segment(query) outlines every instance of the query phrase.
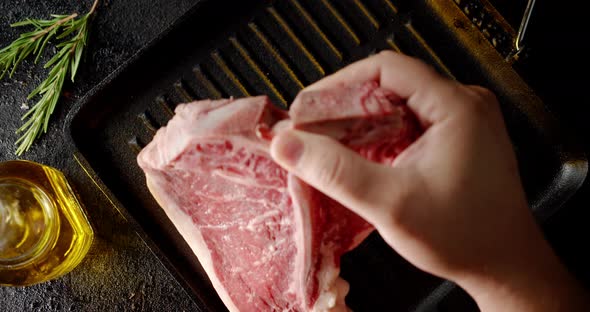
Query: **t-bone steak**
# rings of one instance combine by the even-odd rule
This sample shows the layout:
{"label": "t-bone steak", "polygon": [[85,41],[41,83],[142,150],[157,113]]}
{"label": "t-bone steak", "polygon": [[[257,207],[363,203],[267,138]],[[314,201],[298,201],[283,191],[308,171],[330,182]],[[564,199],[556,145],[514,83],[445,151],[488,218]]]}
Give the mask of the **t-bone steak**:
{"label": "t-bone steak", "polygon": [[177,106],[175,117],[157,133],[153,140],[139,155],[138,162],[145,173],[150,191],[192,249],[205,270],[220,297],[230,311],[347,311],[344,299],[349,289],[349,284],[339,277],[341,256],[358,245],[374,228],[348,209],[308,185],[276,164],[269,155],[270,142],[275,133],[291,127],[330,136],[372,161],[390,165],[396,156],[420,135],[420,128],[413,114],[395,94],[378,86],[375,81],[359,84],[299,93],[288,114],[274,107],[266,96],[239,99],[205,100]]}

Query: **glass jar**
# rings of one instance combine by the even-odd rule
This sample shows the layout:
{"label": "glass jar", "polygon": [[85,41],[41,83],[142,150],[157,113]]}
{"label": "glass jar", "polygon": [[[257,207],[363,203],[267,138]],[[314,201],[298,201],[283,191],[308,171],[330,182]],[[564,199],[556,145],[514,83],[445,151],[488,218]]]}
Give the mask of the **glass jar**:
{"label": "glass jar", "polygon": [[87,253],[93,240],[93,230],[79,202],[62,173],[56,169],[28,161],[9,161],[0,163],[0,285],[9,286],[21,286],[35,284],[59,277],[69,272],[79,264]]}

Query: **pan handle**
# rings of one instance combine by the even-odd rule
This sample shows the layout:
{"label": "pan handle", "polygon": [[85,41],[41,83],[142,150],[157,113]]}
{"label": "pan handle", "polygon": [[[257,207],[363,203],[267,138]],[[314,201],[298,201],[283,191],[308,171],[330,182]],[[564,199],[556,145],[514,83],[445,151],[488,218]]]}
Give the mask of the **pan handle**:
{"label": "pan handle", "polygon": [[529,24],[536,1],[537,0],[529,0],[525,9],[525,11],[519,28],[516,37],[513,50],[509,57],[509,58],[514,60],[518,59],[518,55],[522,52],[525,46],[524,43]]}

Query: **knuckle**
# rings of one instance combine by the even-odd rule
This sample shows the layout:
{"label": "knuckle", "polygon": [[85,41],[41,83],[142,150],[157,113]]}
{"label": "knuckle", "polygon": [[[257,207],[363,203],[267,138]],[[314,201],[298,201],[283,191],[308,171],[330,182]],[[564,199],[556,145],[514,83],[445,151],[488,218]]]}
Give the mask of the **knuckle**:
{"label": "knuckle", "polygon": [[390,50],[384,50],[382,51],[381,51],[374,57],[379,58],[386,60],[394,57],[398,54],[397,53]]}
{"label": "knuckle", "polygon": [[496,95],[489,89],[485,88],[481,88],[480,90],[479,88],[479,92],[483,99],[488,100],[494,100],[496,99]]}
{"label": "knuckle", "polygon": [[403,62],[409,64],[414,70],[419,75],[426,77],[441,77],[435,67],[431,65],[426,63],[419,58],[401,53],[390,50],[383,50],[373,56],[377,62],[383,64],[395,64],[403,59]]}
{"label": "knuckle", "polygon": [[488,89],[481,87],[475,86],[462,86],[463,92],[465,95],[465,103],[464,107],[467,114],[473,117],[478,118],[487,118],[493,110],[497,107],[497,103],[496,98],[493,92]]}
{"label": "knuckle", "polygon": [[467,92],[474,100],[474,101],[478,101],[482,103],[491,104],[497,102],[497,99],[495,94],[489,89],[484,87],[478,86],[463,86],[465,87]]}
{"label": "knuckle", "polygon": [[476,93],[483,99],[489,100],[494,99],[495,99],[495,95],[490,89],[480,86],[471,86],[471,90],[472,90]]}

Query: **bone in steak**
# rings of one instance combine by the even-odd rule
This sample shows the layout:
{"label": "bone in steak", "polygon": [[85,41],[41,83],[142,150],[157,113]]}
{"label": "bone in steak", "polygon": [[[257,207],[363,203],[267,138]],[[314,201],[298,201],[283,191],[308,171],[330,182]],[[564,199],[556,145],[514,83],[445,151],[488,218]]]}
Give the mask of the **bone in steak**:
{"label": "bone in steak", "polygon": [[348,283],[339,278],[340,258],[344,253],[355,248],[374,228],[348,209],[303,182],[274,163],[269,154],[270,138],[279,131],[291,127],[331,136],[372,161],[390,164],[399,153],[419,136],[420,129],[413,115],[396,95],[379,87],[375,81],[362,84],[301,93],[294,102],[288,114],[275,108],[265,96],[232,100],[201,101],[179,106],[174,117],[167,126],[159,130],[152,142],[140,153],[138,161],[146,176],[149,189],[199,259],[217,292],[230,311],[346,311],[344,299],[348,291]]}

